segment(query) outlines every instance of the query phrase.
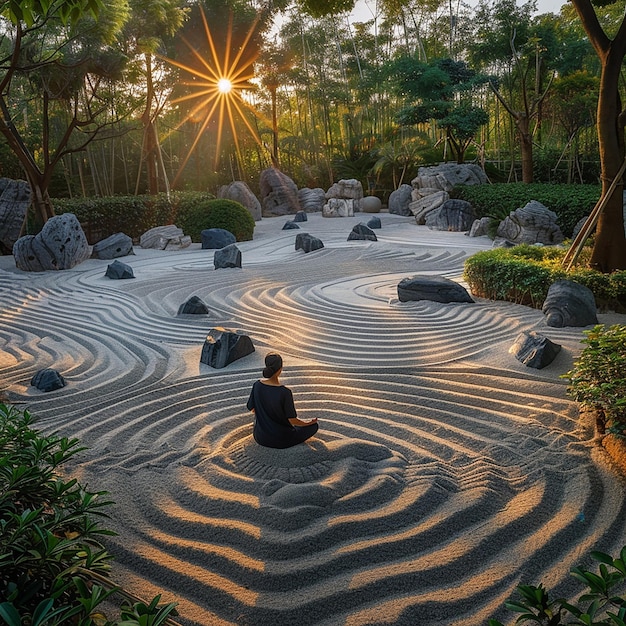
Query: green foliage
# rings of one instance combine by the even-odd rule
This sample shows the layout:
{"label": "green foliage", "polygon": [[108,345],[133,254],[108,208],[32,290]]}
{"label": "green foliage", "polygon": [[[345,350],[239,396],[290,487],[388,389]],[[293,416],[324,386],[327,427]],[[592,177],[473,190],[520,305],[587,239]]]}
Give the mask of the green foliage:
{"label": "green foliage", "polygon": [[607,431],[622,438],[626,437],[626,325],[614,325],[607,328],[603,325],[599,325],[585,332],[586,338],[582,340],[586,346],[571,370],[561,377],[569,379],[568,394],[583,406],[602,413],[609,427]]}
{"label": "green foliage", "polygon": [[76,624],[83,626],[156,626],[166,623],[169,615],[174,613],[175,604],[159,605],[159,595],[149,604],[126,601],[122,608],[122,622],[110,622],[96,607],[120,589],[108,580],[110,555],[100,543],[100,537],[115,534],[101,527],[93,518],[106,516],[102,509],[112,503],[103,498],[107,492],[88,492],[75,479],[61,480],[58,467],[82,450],[77,440],[43,435],[32,429],[32,415],[0,402],[0,599],[0,620],[9,626],[53,626],[63,624]]}
{"label": "green foliage", "polygon": [[571,236],[573,228],[581,218],[589,215],[599,198],[601,190],[599,185],[561,185],[513,183],[498,183],[490,185],[458,186],[454,191],[454,196],[466,200],[472,204],[478,217],[489,216],[499,219],[503,219],[512,211],[524,206],[531,200],[539,201],[558,215],[558,222],[565,236]]}
{"label": "green foliage", "polygon": [[618,271],[611,274],[605,274],[579,265],[567,271],[561,266],[561,261],[566,252],[565,248],[559,247],[520,245],[509,248],[497,248],[476,253],[465,262],[464,276],[474,295],[494,300],[504,300],[532,306],[538,309],[542,306],[550,285],[557,280],[568,279],[588,287],[593,292],[599,309],[625,310],[626,304],[626,271]]}
{"label": "green foliage", "polygon": [[52,2],[48,0],[10,0],[3,4],[1,11],[14,25],[22,21],[27,27],[31,27],[39,20],[45,20],[54,15],[58,16],[64,24],[76,22],[82,15],[90,13],[95,17],[104,5],[102,0],[64,0],[60,2]]}
{"label": "green foliage", "polygon": [[[626,546],[616,559],[605,553],[597,551],[591,553],[592,558],[599,563],[599,573],[592,572],[577,566],[571,570],[572,576],[585,585],[587,590],[578,599],[574,605],[561,598],[552,600],[543,586],[521,585],[517,589],[520,600],[511,600],[505,603],[506,609],[520,614],[515,623],[530,622],[544,626],[556,626],[567,624],[582,624],[598,626],[626,626],[626,599],[617,593],[617,588],[622,588],[626,579]],[[488,626],[502,626],[501,622],[491,618]]]}
{"label": "green foliage", "polygon": [[65,199],[55,199],[53,203],[57,214],[74,213],[85,229],[89,242],[94,243],[115,233],[123,232],[135,240],[151,228],[175,223],[182,228],[178,220],[188,213],[192,207],[214,198],[212,194],[204,192],[172,192],[169,199],[165,193],[154,196],[119,196]]}
{"label": "green foliage", "polygon": [[237,241],[243,241],[252,240],[255,224],[254,219],[248,210],[240,203],[225,199],[214,199],[191,204],[179,218],[179,225],[185,233],[191,236],[193,242],[200,242],[202,229],[219,228],[227,230],[235,236]]}

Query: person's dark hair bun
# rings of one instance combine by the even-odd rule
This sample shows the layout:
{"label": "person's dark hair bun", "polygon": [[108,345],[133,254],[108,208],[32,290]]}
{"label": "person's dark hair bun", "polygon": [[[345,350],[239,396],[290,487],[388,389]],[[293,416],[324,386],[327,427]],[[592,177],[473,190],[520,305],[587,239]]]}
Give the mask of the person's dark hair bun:
{"label": "person's dark hair bun", "polygon": [[273,353],[268,353],[265,358],[265,366],[266,366],[263,370],[262,374],[264,378],[271,378],[275,374],[282,368],[283,364],[282,358],[279,354]]}

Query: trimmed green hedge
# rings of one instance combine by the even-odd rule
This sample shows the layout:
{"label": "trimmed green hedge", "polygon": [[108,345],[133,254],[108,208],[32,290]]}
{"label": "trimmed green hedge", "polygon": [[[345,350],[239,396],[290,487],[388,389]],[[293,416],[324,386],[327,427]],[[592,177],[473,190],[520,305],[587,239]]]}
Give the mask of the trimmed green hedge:
{"label": "trimmed green hedge", "polygon": [[613,310],[626,313],[626,271],[618,271],[611,274],[604,274],[581,266],[573,268],[568,273],[561,265],[561,260],[566,252],[566,248],[541,246],[520,245],[510,248],[498,248],[476,253],[465,261],[464,277],[470,287],[472,294],[493,300],[504,300],[541,308],[551,284],[557,280],[568,279],[586,286],[593,292],[599,310]]}
{"label": "trimmed green hedge", "polygon": [[477,217],[490,216],[502,220],[518,208],[525,206],[530,200],[536,200],[558,215],[558,225],[566,237],[571,237],[573,229],[581,218],[588,216],[600,197],[601,189],[599,185],[499,183],[480,185],[466,185],[455,187],[452,195],[470,202],[475,209]]}
{"label": "trimmed green hedge", "polygon": [[226,230],[232,233],[238,242],[252,240],[255,226],[254,218],[244,206],[238,202],[226,199],[214,199],[198,202],[180,215],[179,225],[188,236],[189,234],[194,242],[200,242],[202,229],[217,228]]}
{"label": "trimmed green hedge", "polygon": [[178,225],[179,218],[201,203],[214,198],[212,194],[205,192],[171,192],[169,200],[165,193],[154,196],[120,196],[65,199],[53,199],[53,205],[57,214],[74,213],[83,226],[88,239],[92,244],[117,232],[122,232],[134,239],[138,239],[146,231],[157,226],[172,224]]}

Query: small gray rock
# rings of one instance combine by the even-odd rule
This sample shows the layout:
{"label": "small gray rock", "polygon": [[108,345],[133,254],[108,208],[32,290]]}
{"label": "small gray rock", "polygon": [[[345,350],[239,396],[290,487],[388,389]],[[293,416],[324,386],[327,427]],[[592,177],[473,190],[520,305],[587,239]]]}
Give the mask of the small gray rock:
{"label": "small gray rock", "polygon": [[347,239],[349,241],[356,240],[360,240],[377,241],[376,235],[371,228],[362,222],[354,226]]}
{"label": "small gray rock", "polygon": [[134,273],[132,267],[117,260],[108,265],[105,274],[105,276],[111,279],[128,279],[135,278]]}
{"label": "small gray rock", "polygon": [[509,350],[509,353],[513,354],[515,358],[525,365],[537,369],[541,369],[552,363],[555,358],[561,349],[561,345],[554,343],[548,338],[533,331],[524,331],[519,334],[514,343]]}
{"label": "small gray rock", "polygon": [[299,229],[299,225],[294,222],[296,221],[291,220],[286,222],[283,226],[282,230]]}
{"label": "small gray rock", "polygon": [[62,375],[56,370],[47,368],[38,371],[32,378],[30,384],[40,390],[40,391],[47,392],[56,390],[66,386],[66,382]]}
{"label": "small gray rock", "polygon": [[398,293],[398,297],[401,302],[416,301],[426,300],[443,303],[457,302],[468,303],[473,303],[474,301],[465,289],[457,283],[444,277],[434,276],[420,275],[403,279],[398,285],[397,289]]}
{"label": "small gray rock", "polygon": [[201,231],[201,249],[220,249],[232,244],[236,243],[236,236],[227,230],[219,228],[210,228]]}
{"label": "small gray rock", "polygon": [[92,258],[104,260],[108,260],[134,254],[132,239],[124,233],[116,233],[94,244],[92,251]]}
{"label": "small gray rock", "polygon": [[367,226],[371,229],[381,229],[382,225],[381,221],[379,217],[373,217],[367,222]]}
{"label": "small gray rock", "polygon": [[227,268],[242,268],[242,254],[238,247],[234,243],[227,246],[216,251],[214,257],[214,269]]}
{"label": "small gray rock", "polygon": [[192,296],[185,302],[179,307],[177,314],[180,315],[205,315],[209,313],[209,310],[206,304],[197,296]]}
{"label": "small gray rock", "polygon": [[299,210],[295,215],[293,221],[299,223],[305,222],[308,221],[308,217],[305,211]]}
{"label": "small gray rock", "polygon": [[295,250],[302,250],[306,253],[320,249],[324,248],[323,242],[319,239],[313,236],[308,233],[300,233],[296,235],[295,246]]}
{"label": "small gray rock", "polygon": [[214,368],[223,368],[231,363],[252,353],[255,351],[253,344],[249,336],[244,334],[242,331],[222,328],[215,328],[210,330],[202,349],[200,362]]}
{"label": "small gray rock", "polygon": [[598,324],[597,309],[593,292],[585,286],[569,280],[559,280],[550,286],[542,308],[548,326],[559,328],[564,327],[581,327]]}

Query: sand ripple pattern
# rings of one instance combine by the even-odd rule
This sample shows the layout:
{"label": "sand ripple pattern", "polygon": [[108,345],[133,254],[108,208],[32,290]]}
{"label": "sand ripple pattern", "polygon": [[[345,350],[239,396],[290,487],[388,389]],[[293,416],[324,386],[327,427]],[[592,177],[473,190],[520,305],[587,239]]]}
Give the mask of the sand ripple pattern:
{"label": "sand ripple pattern", "polygon": [[[339,237],[318,254],[277,253],[291,242],[281,233],[244,245],[244,269],[213,271],[204,251],[132,258],[136,281],[105,281],[102,262],[89,261],[81,271],[29,276],[0,269],[0,386],[38,415],[41,428],[80,438],[89,449],[67,469],[94,489],[108,489],[116,502],[109,525],[121,534],[109,541],[122,579],[137,592],[179,601],[183,624],[198,625],[483,624],[499,611],[518,583],[543,581],[567,594],[573,589],[567,572],[592,549],[617,550],[624,538],[624,493],[614,477],[592,459],[561,379],[497,358],[522,329],[543,330],[541,313],[513,305],[484,302],[473,304],[398,303],[395,288],[401,277],[424,272],[459,278],[466,253],[461,248],[397,244],[402,239],[389,215],[389,235],[378,244],[340,245]],[[287,363],[283,381],[293,389],[300,417],[320,419],[320,433],[309,445],[287,450],[266,450],[254,444],[245,402],[266,350],[281,350]],[[224,370],[211,370],[198,362],[205,333],[213,326],[237,327],[251,334],[258,352]],[[28,386],[34,372],[46,366],[58,368],[69,382],[63,390],[43,395]],[[552,329],[550,337],[565,346],[555,366],[565,372],[579,347],[580,329]],[[198,294],[212,310],[207,318],[176,317],[179,304]]]}

